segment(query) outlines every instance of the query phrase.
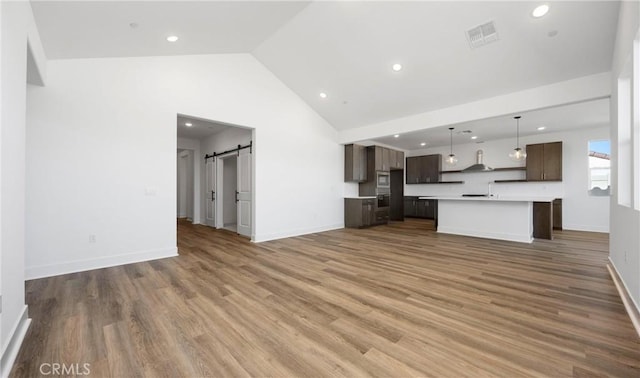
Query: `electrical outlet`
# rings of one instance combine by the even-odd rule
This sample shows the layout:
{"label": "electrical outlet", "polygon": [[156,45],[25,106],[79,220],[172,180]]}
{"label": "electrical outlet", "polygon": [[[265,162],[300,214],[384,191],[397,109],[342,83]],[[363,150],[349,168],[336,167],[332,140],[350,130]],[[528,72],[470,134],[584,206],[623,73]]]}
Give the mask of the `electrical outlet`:
{"label": "electrical outlet", "polygon": [[91,234],[90,236],[89,234],[89,243],[96,243],[96,235]]}

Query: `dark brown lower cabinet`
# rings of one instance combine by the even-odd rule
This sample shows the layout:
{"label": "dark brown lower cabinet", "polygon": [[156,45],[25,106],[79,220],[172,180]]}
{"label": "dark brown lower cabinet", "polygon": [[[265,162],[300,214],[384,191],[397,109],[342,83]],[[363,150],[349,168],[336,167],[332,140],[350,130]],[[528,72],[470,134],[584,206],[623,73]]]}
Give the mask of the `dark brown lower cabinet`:
{"label": "dark brown lower cabinet", "polygon": [[375,215],[374,224],[372,225],[376,225],[387,224],[389,221],[389,208],[385,208],[387,209],[379,209],[375,211]]}
{"label": "dark brown lower cabinet", "polygon": [[376,199],[345,198],[345,213],[344,217],[345,223],[345,227],[350,228],[363,228],[376,225],[387,224],[389,220],[389,209],[376,209]]}
{"label": "dark brown lower cabinet", "polygon": [[563,229],[562,222],[562,199],[555,199],[553,202],[553,229],[557,229],[561,230]]}
{"label": "dark brown lower cabinet", "polygon": [[435,219],[437,212],[437,200],[423,199],[417,199],[420,197],[414,196],[404,196],[404,213],[405,217],[411,217],[429,219]]}
{"label": "dark brown lower cabinet", "polygon": [[375,223],[375,199],[357,199],[345,198],[345,211],[344,215],[345,227],[350,228],[357,228],[368,227]]}
{"label": "dark brown lower cabinet", "polygon": [[552,203],[548,202],[533,202],[533,238],[552,240],[553,238],[553,207]]}
{"label": "dark brown lower cabinet", "polygon": [[406,197],[405,195],[404,200],[404,216],[407,217],[416,217],[417,215],[417,198],[415,197]]}

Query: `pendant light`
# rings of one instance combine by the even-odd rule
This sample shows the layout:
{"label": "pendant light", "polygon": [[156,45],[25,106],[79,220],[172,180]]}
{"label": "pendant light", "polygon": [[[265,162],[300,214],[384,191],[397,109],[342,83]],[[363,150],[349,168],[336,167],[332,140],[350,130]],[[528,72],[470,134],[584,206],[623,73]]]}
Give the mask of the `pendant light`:
{"label": "pendant light", "polygon": [[510,152],[509,156],[512,160],[517,161],[522,161],[526,160],[527,155],[525,151],[519,147],[519,121],[521,117],[522,116],[515,116],[514,119],[516,120],[517,124],[517,141],[516,148]]}
{"label": "pendant light", "polygon": [[452,135],[454,128],[452,127],[449,128],[450,132],[450,153],[446,159],[445,158],[445,163],[450,166],[455,166],[458,160],[456,156],[453,154],[452,147]]}

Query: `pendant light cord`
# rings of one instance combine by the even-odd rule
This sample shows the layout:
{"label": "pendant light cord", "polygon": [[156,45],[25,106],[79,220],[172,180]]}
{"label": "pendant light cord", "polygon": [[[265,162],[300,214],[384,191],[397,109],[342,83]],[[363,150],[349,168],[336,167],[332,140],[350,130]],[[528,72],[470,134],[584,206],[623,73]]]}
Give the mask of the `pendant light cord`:
{"label": "pendant light cord", "polygon": [[514,118],[516,119],[517,123],[517,145],[516,147],[518,150],[519,146],[519,119],[522,117],[520,116],[515,116]]}
{"label": "pendant light cord", "polygon": [[450,155],[453,155],[452,150],[452,133],[454,128],[449,128],[450,132]]}

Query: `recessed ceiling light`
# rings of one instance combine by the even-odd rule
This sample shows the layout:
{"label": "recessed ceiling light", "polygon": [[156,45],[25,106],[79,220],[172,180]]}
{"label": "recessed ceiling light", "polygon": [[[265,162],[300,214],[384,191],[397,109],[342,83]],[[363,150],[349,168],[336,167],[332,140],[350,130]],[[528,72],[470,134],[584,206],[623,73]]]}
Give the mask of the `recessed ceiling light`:
{"label": "recessed ceiling light", "polygon": [[393,71],[397,72],[401,70],[402,70],[402,65],[398,63],[395,64],[394,63],[392,67]]}
{"label": "recessed ceiling light", "polygon": [[471,139],[474,140],[478,138],[478,136],[472,136]]}
{"label": "recessed ceiling light", "polygon": [[325,92],[321,92],[319,95],[322,99],[323,97],[323,99],[328,97],[328,96]]}
{"label": "recessed ceiling light", "polygon": [[538,18],[542,17],[547,14],[547,13],[549,10],[549,5],[545,4],[544,4],[537,7],[533,10],[532,15],[533,17]]}
{"label": "recessed ceiling light", "polygon": [[395,134],[394,137],[394,138],[398,138],[400,135],[399,134]]}
{"label": "recessed ceiling light", "polygon": [[426,146],[426,142],[423,142],[419,144],[422,146]]}
{"label": "recessed ceiling light", "polygon": [[185,125],[187,127],[192,127],[193,126],[192,123],[188,122],[186,122]]}
{"label": "recessed ceiling light", "polygon": [[540,131],[547,129],[546,128],[545,126],[541,126],[536,129]]}
{"label": "recessed ceiling light", "polygon": [[169,36],[165,39],[167,39],[167,41],[172,42],[176,42],[179,38],[178,36],[172,35],[173,36]]}

